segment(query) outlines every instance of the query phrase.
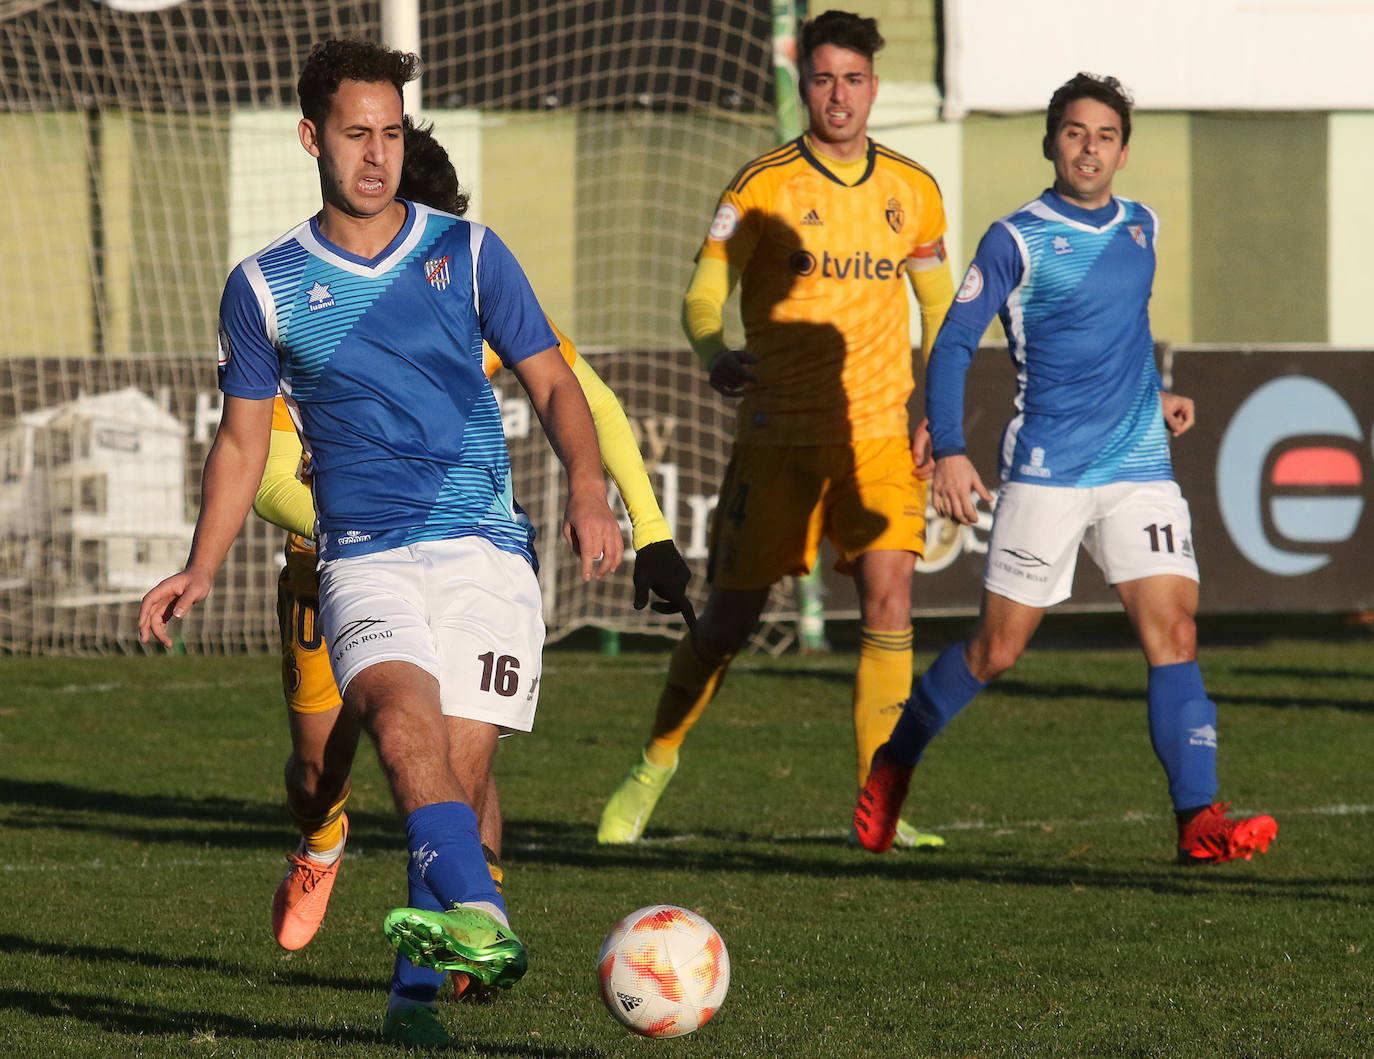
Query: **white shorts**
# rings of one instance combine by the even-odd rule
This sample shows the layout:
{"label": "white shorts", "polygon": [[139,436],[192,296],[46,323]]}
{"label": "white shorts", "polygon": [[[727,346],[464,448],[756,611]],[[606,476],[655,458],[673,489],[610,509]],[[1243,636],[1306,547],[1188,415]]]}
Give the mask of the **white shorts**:
{"label": "white shorts", "polygon": [[361,670],[381,662],[399,660],[417,665],[438,679],[443,714],[491,723],[509,731],[530,731],[536,713],[544,636],[539,585],[531,565],[520,556],[503,551],[481,537],[427,542],[321,564],[319,575],[319,619],[340,693]]}
{"label": "white shorts", "polygon": [[1192,542],[1190,511],[1175,481],[1117,483],[1085,488],[1052,487],[1020,482],[1003,483],[998,495],[983,586],[990,592],[1031,607],[1046,608],[1070,597],[1080,543],[1102,571],[1109,586],[1160,574],[1172,574],[1198,581],[1198,570]]}

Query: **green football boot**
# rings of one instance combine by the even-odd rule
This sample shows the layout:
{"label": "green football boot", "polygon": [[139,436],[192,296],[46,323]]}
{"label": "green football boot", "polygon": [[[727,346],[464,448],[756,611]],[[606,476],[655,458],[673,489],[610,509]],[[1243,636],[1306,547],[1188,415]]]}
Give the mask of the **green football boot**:
{"label": "green football boot", "polygon": [[922,831],[899,817],[892,845],[905,848],[936,848],[945,846],[945,839],[937,834]]}
{"label": "green football boot", "polygon": [[384,1040],[408,1048],[427,1047],[447,1047],[454,1042],[440,1023],[435,1009],[426,1005],[389,1011],[383,1021],[381,1035]]}
{"label": "green football boot", "polygon": [[597,831],[597,842],[604,845],[634,843],[640,838],[660,797],[677,770],[678,762],[666,767],[653,765],[641,751],[640,759],[604,807]]}
{"label": "green football boot", "polygon": [[523,976],[527,968],[527,958],[523,945],[512,931],[482,909],[459,905],[445,912],[413,908],[397,908],[386,915],[383,928],[386,935],[399,952],[417,966],[466,973],[482,984],[508,988]]}

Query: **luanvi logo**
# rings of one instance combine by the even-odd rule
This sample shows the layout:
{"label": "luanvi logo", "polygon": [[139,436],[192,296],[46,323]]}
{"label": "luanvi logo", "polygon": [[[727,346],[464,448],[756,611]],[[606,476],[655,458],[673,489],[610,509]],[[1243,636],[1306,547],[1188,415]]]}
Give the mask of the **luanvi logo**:
{"label": "luanvi logo", "polygon": [[1254,565],[1279,576],[1302,576],[1329,564],[1332,549],[1354,537],[1364,512],[1367,483],[1363,431],[1358,417],[1343,397],[1329,385],[1306,376],[1288,375],[1264,383],[1241,404],[1224,432],[1218,449],[1216,470],[1217,498],[1222,520],[1237,549]]}

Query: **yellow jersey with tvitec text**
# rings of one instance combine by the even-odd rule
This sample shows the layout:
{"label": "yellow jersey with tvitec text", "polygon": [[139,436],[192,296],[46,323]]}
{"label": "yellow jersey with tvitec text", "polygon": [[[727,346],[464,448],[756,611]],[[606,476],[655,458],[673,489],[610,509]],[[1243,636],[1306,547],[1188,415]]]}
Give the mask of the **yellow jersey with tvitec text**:
{"label": "yellow jersey with tvitec text", "polygon": [[723,194],[700,255],[718,257],[740,272],[741,304],[746,349],[760,359],[752,369],[758,380],[748,387],[738,409],[736,440],[765,444],[824,444],[909,434],[906,405],[914,385],[905,270],[944,256],[945,215],[939,188],[930,173],[910,159],[870,140],[863,176],[852,187],[841,182],[810,150],[803,136],[746,164]]}

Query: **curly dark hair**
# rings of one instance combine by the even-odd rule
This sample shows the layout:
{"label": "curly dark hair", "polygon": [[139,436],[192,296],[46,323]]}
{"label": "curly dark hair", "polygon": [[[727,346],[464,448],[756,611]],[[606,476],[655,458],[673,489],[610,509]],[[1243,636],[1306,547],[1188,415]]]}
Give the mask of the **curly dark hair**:
{"label": "curly dark hair", "polygon": [[1128,145],[1131,131],[1131,114],[1133,101],[1127,90],[1115,77],[1101,76],[1080,72],[1056,90],[1050,100],[1046,114],[1046,129],[1044,148],[1047,158],[1068,105],[1080,99],[1089,98],[1107,105],[1117,113],[1121,124],[1122,146]]}
{"label": "curly dark hair", "polygon": [[799,57],[804,75],[812,54],[821,46],[829,45],[854,51],[866,57],[870,62],[885,43],[875,18],[865,18],[853,13],[836,10],[829,10],[803,23],[800,35]]}
{"label": "curly dark hair", "polygon": [[297,90],[303,117],[318,126],[324,123],[328,115],[332,99],[342,82],[351,80],[367,83],[391,82],[401,94],[405,85],[419,74],[419,60],[416,55],[386,48],[369,41],[353,39],[336,39],[316,43],[301,70]]}
{"label": "curly dark hair", "polygon": [[460,216],[464,215],[468,207],[470,196],[461,188],[456,171],[445,148],[433,137],[433,123],[417,125],[409,115],[403,118],[404,157],[397,196]]}

